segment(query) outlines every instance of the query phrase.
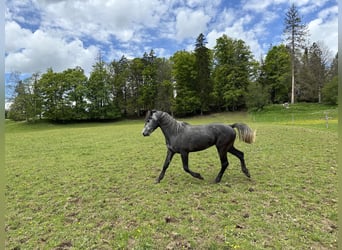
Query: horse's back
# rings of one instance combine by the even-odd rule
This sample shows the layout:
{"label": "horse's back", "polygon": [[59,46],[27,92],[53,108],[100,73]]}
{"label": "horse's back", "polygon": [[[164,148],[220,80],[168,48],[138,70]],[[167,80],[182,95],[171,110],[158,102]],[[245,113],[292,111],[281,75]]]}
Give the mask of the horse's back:
{"label": "horse's back", "polygon": [[235,139],[236,135],[236,133],[234,129],[231,126],[220,123],[213,123],[207,125],[212,132],[213,133],[215,134],[217,138],[225,138],[231,140],[231,139]]}
{"label": "horse's back", "polygon": [[212,123],[212,124],[192,126],[192,125],[188,126],[187,131],[183,135],[183,143],[193,150],[197,151],[202,150],[211,146],[221,144],[228,144],[234,140],[236,136],[235,130],[228,125],[216,123]]}

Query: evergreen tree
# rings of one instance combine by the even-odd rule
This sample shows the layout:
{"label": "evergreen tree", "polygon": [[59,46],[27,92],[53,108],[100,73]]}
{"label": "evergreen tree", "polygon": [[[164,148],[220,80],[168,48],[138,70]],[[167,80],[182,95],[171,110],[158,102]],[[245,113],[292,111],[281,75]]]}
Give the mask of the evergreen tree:
{"label": "evergreen tree", "polygon": [[207,111],[209,107],[211,94],[212,90],[211,73],[211,54],[209,49],[205,45],[206,43],[204,35],[201,33],[198,37],[195,45],[196,69],[197,73],[196,78],[197,87],[196,90],[198,98],[201,100],[201,114],[203,114],[203,111]]}
{"label": "evergreen tree", "polygon": [[8,115],[10,119],[17,121],[21,121],[24,120],[29,121],[32,116],[32,102],[31,104],[32,97],[30,93],[29,92],[27,84],[23,82],[25,81],[20,80],[16,83],[15,90],[15,96],[11,105],[10,110]]}
{"label": "evergreen tree", "polygon": [[88,91],[87,96],[88,101],[90,118],[93,119],[105,119],[106,115],[105,114],[105,110],[108,103],[108,88],[109,84],[108,79],[109,78],[106,70],[106,66],[104,61],[103,61],[101,56],[99,56],[97,62],[93,65],[93,69],[90,75],[87,86]]}
{"label": "evergreen tree", "polygon": [[8,118],[17,121],[21,120],[32,121],[34,122],[37,118],[41,118],[42,110],[42,99],[38,87],[39,73],[33,73],[32,76],[24,80],[20,80],[18,75],[13,77],[16,79],[15,87],[14,91],[15,95],[14,97],[8,113]]}
{"label": "evergreen tree", "polygon": [[128,81],[129,71],[129,63],[128,59],[124,56],[123,55],[119,61],[112,61],[112,62],[109,66],[111,85],[112,86],[111,90],[112,96],[113,96],[115,101],[115,105],[120,108],[122,114],[127,115],[127,107],[128,103],[129,87]]}
{"label": "evergreen tree", "polygon": [[298,72],[296,91],[297,95],[297,100],[300,101],[309,101],[312,96],[312,90],[311,85],[313,76],[312,75],[312,70],[310,69],[309,56],[309,52],[308,48],[305,48],[301,61]]}
{"label": "evergreen tree", "polygon": [[324,103],[337,105],[338,103],[338,81],[339,83],[338,74],[338,53],[337,53],[330,66],[327,76],[327,82],[324,86],[322,90],[322,100]]}
{"label": "evergreen tree", "polygon": [[157,70],[156,79],[158,84],[157,89],[157,94],[155,98],[155,108],[159,110],[162,110],[168,112],[172,112],[172,107],[174,100],[173,96],[174,88],[172,78],[172,66],[170,60],[168,60],[164,58],[158,58],[157,61]]}
{"label": "evergreen tree", "polygon": [[291,103],[294,103],[295,99],[295,71],[296,53],[297,49],[305,47],[303,45],[305,41],[306,37],[308,33],[307,26],[303,24],[297,8],[293,3],[286,14],[285,19],[285,24],[284,33],[286,37],[285,39],[288,43],[291,53],[291,73],[292,77],[291,82],[292,82],[291,87]]}
{"label": "evergreen tree", "polygon": [[322,100],[321,94],[321,91],[323,87],[325,81],[326,75],[326,63],[324,58],[323,57],[323,52],[318,43],[313,43],[311,47],[310,46],[309,55],[310,55],[309,60],[310,64],[309,65],[312,72],[313,77],[312,86],[314,96],[314,100],[317,100],[319,104]]}
{"label": "evergreen tree", "polygon": [[142,61],[144,65],[142,73],[143,79],[143,83],[140,90],[139,99],[140,106],[141,106],[143,110],[146,110],[155,108],[155,100],[157,93],[157,87],[158,89],[156,75],[157,77],[157,64],[156,57],[153,50],[152,49],[148,55],[145,51]]}
{"label": "evergreen tree", "polygon": [[116,119],[120,117],[121,113],[112,94],[112,87],[110,79],[110,75],[107,69],[108,65],[104,62],[101,55],[99,55],[98,59],[94,66],[89,78],[88,83],[87,99],[89,104],[89,114],[91,119],[100,120]]}
{"label": "evergreen tree", "polygon": [[297,89],[298,101],[316,102],[321,103],[322,99],[321,94],[324,84],[327,80],[327,65],[328,51],[323,48],[325,47],[318,43],[314,43],[308,49],[306,48],[302,57],[302,62],[299,68],[298,80]]}
{"label": "evergreen tree", "polygon": [[144,64],[142,59],[140,58],[134,58],[130,63],[129,71],[130,73],[128,78],[129,86],[129,91],[128,112],[132,114],[137,114],[135,115],[140,116],[141,110],[143,109],[143,105],[140,98],[141,90],[144,81],[143,80],[143,76]]}
{"label": "evergreen tree", "polygon": [[328,81],[332,80],[332,78],[336,77],[334,76],[338,76],[338,54],[337,52],[332,62],[328,71],[328,73],[327,77]]}

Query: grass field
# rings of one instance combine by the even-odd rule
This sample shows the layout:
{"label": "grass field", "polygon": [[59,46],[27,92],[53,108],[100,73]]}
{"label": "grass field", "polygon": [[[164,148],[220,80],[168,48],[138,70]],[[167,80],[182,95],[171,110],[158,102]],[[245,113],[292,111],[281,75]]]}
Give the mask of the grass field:
{"label": "grass field", "polygon": [[[337,108],[314,105],[298,105],[286,110],[279,106],[274,106],[259,113],[226,113],[183,119],[192,124],[215,122],[231,123],[244,122],[257,131],[257,141],[251,145],[236,141],[235,146],[244,152],[247,166],[252,176],[252,180],[248,180],[241,171],[238,159],[229,154],[230,165],[219,184],[212,184],[220,168],[219,159],[215,148],[190,154],[190,168],[201,173],[205,180],[197,180],[182,170],[180,157],[176,155],[160,185],[153,182],[159,174],[166,152],[164,137],[159,129],[146,139],[141,134],[143,121],[124,121],[109,123],[58,125],[43,123],[33,124],[6,122],[6,249],[337,249]],[[328,129],[324,118],[324,112],[329,112]]]}

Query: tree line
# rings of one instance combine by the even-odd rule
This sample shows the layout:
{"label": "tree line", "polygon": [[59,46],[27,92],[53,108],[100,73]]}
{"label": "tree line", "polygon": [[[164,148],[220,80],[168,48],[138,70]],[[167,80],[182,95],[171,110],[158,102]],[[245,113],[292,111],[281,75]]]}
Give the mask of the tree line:
{"label": "tree line", "polygon": [[[322,43],[318,42],[313,43],[309,46],[303,46],[304,39],[290,38],[290,43],[271,46],[265,58],[259,61],[255,60],[250,49],[243,40],[231,38],[224,34],[216,40],[216,44],[212,50],[207,48],[205,36],[201,34],[196,38],[194,51],[178,51],[168,59],[157,57],[153,50],[138,58],[128,59],[123,55],[121,59],[108,62],[104,61],[101,54],[99,54],[88,78],[81,66],[55,73],[51,67],[43,74],[35,73],[29,78],[23,81],[14,75],[15,86],[14,95],[10,109],[6,117],[15,120],[25,120],[30,121],[43,118],[55,121],[111,120],[122,117],[135,116],[140,116],[148,109],[160,109],[181,116],[229,110],[261,109],[268,104],[293,102],[292,98],[299,102],[323,102],[337,105],[337,83],[338,53],[330,64],[329,53]],[[301,46],[291,46],[291,39],[301,42]]]}

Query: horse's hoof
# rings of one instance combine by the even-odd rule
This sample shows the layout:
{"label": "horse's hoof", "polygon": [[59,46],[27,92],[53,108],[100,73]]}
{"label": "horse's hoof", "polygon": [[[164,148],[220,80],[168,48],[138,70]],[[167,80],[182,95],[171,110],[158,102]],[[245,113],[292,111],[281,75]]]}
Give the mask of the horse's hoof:
{"label": "horse's hoof", "polygon": [[220,183],[221,179],[215,179],[214,182],[215,184]]}
{"label": "horse's hoof", "polygon": [[249,172],[250,171],[243,171],[243,172],[245,175],[246,176],[249,178],[251,178],[251,176]]}

